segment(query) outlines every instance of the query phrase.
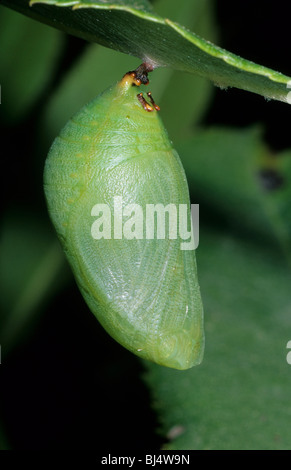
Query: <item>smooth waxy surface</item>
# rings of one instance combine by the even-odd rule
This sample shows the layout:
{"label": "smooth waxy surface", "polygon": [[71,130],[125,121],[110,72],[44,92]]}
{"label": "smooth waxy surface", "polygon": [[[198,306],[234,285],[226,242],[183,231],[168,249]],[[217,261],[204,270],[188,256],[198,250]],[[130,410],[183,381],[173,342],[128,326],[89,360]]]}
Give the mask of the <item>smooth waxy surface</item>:
{"label": "smooth waxy surface", "polygon": [[202,306],[197,276],[194,250],[180,250],[181,239],[169,239],[168,233],[165,239],[139,239],[115,238],[112,224],[112,239],[93,239],[91,231],[96,217],[90,215],[95,204],[106,204],[114,215],[114,197],[122,198],[123,208],[130,204],[138,204],[143,208],[148,204],[189,204],[188,188],[183,168],[177,154],[173,149],[156,110],[147,113],[137,98],[140,89],[132,84],[132,77],[126,75],[123,80],[95,99],[70,120],[52,146],[45,166],[44,185],[49,211],[81,291],[89,307],[109,334],[125,347],[137,355],[162,365],[179,369],[186,369],[201,362],[204,343]]}

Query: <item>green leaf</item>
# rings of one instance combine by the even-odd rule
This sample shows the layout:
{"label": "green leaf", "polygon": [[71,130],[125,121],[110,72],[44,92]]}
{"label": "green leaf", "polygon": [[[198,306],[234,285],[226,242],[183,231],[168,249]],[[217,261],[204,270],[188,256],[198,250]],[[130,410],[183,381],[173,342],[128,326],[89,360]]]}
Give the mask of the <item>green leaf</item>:
{"label": "green leaf", "polygon": [[[147,0],[98,0],[90,0],[86,2],[81,0],[81,2],[74,0],[48,0],[44,3],[48,4],[53,5],[57,4],[59,6],[80,5],[86,5],[90,7],[94,7],[107,9],[112,7],[118,9],[124,10],[127,9],[131,9],[143,11],[152,11],[151,3]],[[31,0],[29,4],[39,3],[38,0]]]}
{"label": "green leaf", "polygon": [[242,129],[209,128],[196,134],[193,138],[183,141],[177,147],[187,174],[190,187],[193,193],[194,202],[199,203],[202,216],[208,219],[244,234],[248,233],[252,238],[263,239],[280,245],[291,262],[291,225],[290,221],[291,175],[291,154],[289,150],[280,155],[273,155],[262,142],[261,132],[258,128]]}
{"label": "green leaf", "polygon": [[11,123],[22,118],[35,102],[48,85],[63,48],[63,43],[64,37],[60,32],[44,26],[15,12],[9,10],[0,6],[0,65],[1,87],[1,104],[0,108],[1,120]]}
{"label": "green leaf", "polygon": [[265,205],[268,215],[278,239],[291,265],[291,210],[290,206],[291,196],[291,151],[290,149],[276,155],[269,153],[265,153],[261,163],[261,177],[263,177],[263,182],[265,182]]}
{"label": "green leaf", "polygon": [[[161,116],[171,139],[175,141],[182,138],[189,137],[192,133],[192,129],[197,123],[201,121],[213,97],[214,89],[210,81],[197,75],[182,72],[166,68],[157,68],[151,77],[151,81],[150,85],[153,89],[155,99],[161,109]],[[155,7],[160,16],[167,16],[184,25],[198,34],[207,38],[212,41],[216,41],[218,36],[216,22],[213,0],[184,0],[180,2],[168,0],[160,0],[155,3]]]}
{"label": "green leaf", "polygon": [[161,17],[149,11],[147,2],[122,1],[116,2],[93,1],[39,0],[32,3],[31,8],[26,0],[4,0],[3,4],[15,9],[25,14],[87,40],[97,42],[105,46],[125,53],[134,55],[154,66],[166,66],[178,70],[197,74],[202,77],[208,78],[221,87],[235,87],[260,94],[268,98],[288,102],[288,83],[291,79],[284,75],[239,57],[201,38],[173,21]]}
{"label": "green leaf", "polygon": [[201,365],[184,372],[175,371],[144,362],[147,372],[144,378],[151,389],[153,406],[158,413],[161,425],[160,433],[172,440],[167,447],[171,449],[224,449],[229,450],[260,449],[289,449],[291,436],[290,422],[291,410],[290,392],[291,384],[291,366],[286,362],[287,344],[291,337],[290,294],[290,270],[285,264],[279,251],[238,239],[213,230],[200,232],[200,244],[196,252],[202,296],[204,300],[206,344],[205,357]]}
{"label": "green leaf", "polygon": [[0,325],[2,356],[6,356],[17,343],[34,324],[39,317],[40,310],[46,300],[58,290],[68,278],[68,273],[65,268],[64,255],[51,229],[38,220],[35,216],[23,209],[22,211],[13,211],[5,218],[3,226],[0,247]]}

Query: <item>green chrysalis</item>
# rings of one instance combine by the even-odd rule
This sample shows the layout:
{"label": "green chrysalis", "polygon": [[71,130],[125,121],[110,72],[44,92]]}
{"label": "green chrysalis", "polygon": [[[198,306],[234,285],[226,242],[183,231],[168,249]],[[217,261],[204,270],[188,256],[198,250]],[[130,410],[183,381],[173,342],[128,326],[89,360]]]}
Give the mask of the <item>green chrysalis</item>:
{"label": "green chrysalis", "polygon": [[[181,239],[171,232],[171,228],[156,236],[157,214],[153,209],[160,207],[168,209],[190,206],[189,193],[185,174],[178,155],[173,148],[157,112],[158,108],[149,93],[150,105],[136,89],[146,79],[135,71],[125,75],[122,80],[89,103],[70,120],[53,143],[46,161],[44,175],[44,188],[50,215],[80,289],[89,307],[108,333],[126,348],[141,357],[165,366],[178,369],[187,369],[201,362],[204,348],[203,310],[197,276],[195,251],[181,249]],[[154,217],[149,221],[143,217],[149,206]],[[171,217],[170,212],[166,210],[163,215]]]}

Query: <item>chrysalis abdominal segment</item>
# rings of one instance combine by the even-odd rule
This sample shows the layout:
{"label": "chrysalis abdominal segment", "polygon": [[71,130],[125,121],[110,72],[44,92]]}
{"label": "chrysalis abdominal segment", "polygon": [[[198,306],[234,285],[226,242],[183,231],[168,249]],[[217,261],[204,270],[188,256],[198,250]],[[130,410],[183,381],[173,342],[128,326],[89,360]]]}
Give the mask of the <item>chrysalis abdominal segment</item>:
{"label": "chrysalis abdominal segment", "polygon": [[168,235],[163,239],[92,239],[91,228],[94,219],[91,214],[92,208],[99,204],[107,205],[113,211],[113,202],[116,197],[126,206],[136,204],[145,208],[146,204],[177,205],[190,205],[188,187],[184,171],[178,155],[173,148],[157,112],[158,107],[148,93],[149,102],[141,100],[137,87],[148,82],[146,70],[140,68],[135,72],[130,72],[120,81],[88,104],[70,120],[53,143],[46,161],[44,175],[44,186],[49,212],[79,287],[90,309],[108,333],[126,348],[141,357],[165,366],[180,369],[187,369],[201,362],[204,348],[203,311],[196,267],[195,252],[180,250],[180,239],[170,239]]}

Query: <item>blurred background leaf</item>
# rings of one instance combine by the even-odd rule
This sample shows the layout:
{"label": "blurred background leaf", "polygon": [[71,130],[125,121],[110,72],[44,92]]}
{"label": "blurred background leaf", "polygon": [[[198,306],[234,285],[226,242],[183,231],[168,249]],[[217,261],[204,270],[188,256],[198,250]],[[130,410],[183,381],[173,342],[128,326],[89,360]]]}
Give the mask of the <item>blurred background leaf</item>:
{"label": "blurred background leaf", "polygon": [[11,123],[19,120],[29,111],[36,101],[47,88],[49,84],[54,70],[60,57],[64,45],[63,36],[60,32],[51,28],[44,26],[37,21],[33,21],[4,7],[0,6],[0,61],[1,95],[0,118],[4,123]]}
{"label": "blurred background leaf", "polygon": [[185,168],[190,186],[194,191],[196,200],[201,201],[200,208],[204,224],[211,220],[220,225],[258,240],[262,240],[280,244],[287,259],[291,260],[291,237],[290,182],[291,152],[274,153],[263,143],[261,129],[257,127],[244,129],[232,129],[213,127],[199,132],[193,137],[180,143],[177,147]]}
{"label": "blurred background leaf", "polygon": [[37,219],[33,214],[23,208],[16,211],[11,211],[3,223],[0,244],[0,309],[2,313],[0,317],[0,341],[2,348],[2,358],[6,358],[7,354],[21,341],[28,338],[30,329],[36,325],[40,314],[39,308],[44,305],[45,301],[63,287],[70,274],[66,272],[63,253],[50,227]]}

